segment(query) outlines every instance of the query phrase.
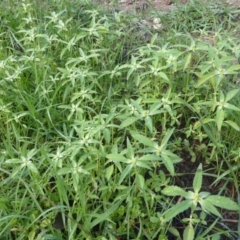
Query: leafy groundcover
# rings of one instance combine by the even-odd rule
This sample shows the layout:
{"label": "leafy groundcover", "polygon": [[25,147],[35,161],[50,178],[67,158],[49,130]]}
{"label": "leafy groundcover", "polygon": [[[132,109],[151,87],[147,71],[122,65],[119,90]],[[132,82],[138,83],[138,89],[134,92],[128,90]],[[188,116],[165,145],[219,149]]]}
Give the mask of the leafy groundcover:
{"label": "leafy groundcover", "polygon": [[223,5],[193,1],[184,7],[180,5],[178,11],[165,15],[148,9],[147,17],[160,20],[165,27],[156,29],[138,27],[143,15],[101,8],[88,0],[16,1],[7,0],[0,3],[0,179],[0,239],[99,239],[103,240],[136,239],[199,239],[237,239],[240,234],[239,218],[240,124],[239,60],[240,55],[239,38],[239,11]]}

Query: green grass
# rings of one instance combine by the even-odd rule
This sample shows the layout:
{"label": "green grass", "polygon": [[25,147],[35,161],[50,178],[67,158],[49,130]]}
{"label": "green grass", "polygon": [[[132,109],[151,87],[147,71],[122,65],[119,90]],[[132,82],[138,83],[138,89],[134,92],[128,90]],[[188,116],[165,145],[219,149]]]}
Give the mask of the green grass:
{"label": "green grass", "polygon": [[[194,1],[167,15],[150,10],[142,16],[131,13],[108,11],[85,0],[61,1],[6,1],[0,2],[0,180],[0,233],[1,239],[157,239],[236,239],[240,237],[239,209],[240,201],[239,185],[240,161],[240,96],[238,80],[240,51],[239,44],[239,11],[221,4],[204,4],[199,1]],[[155,30],[140,26],[137,22],[145,17],[151,22],[153,17],[159,17],[166,28]],[[213,192],[199,193],[200,189],[206,187],[205,179],[211,179]],[[191,179],[186,187],[181,184],[181,177]],[[183,167],[194,165],[191,173]],[[229,224],[229,220],[234,220],[235,224]]]}

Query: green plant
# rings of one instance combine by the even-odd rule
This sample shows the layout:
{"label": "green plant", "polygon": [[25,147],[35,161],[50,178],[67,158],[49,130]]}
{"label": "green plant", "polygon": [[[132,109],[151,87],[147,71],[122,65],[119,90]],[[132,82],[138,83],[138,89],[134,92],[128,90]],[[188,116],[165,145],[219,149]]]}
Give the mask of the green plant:
{"label": "green plant", "polygon": [[[222,219],[222,216],[216,208],[217,207],[221,208],[235,211],[239,211],[240,206],[236,203],[230,199],[226,197],[216,195],[212,195],[208,192],[200,192],[201,187],[202,183],[202,174],[203,176],[202,168],[202,164],[200,164],[194,177],[193,184],[193,191],[189,191],[187,192],[183,189],[177,186],[168,186],[163,189],[162,193],[168,196],[180,196],[186,199],[178,203],[163,213],[163,221],[167,222],[173,219],[175,216],[189,208],[191,209],[190,215],[188,219],[183,219],[184,222],[188,222],[188,224],[184,231],[183,235],[183,239],[199,239],[205,235],[205,233],[198,237],[195,234],[193,225],[201,223],[201,219],[195,218],[198,215],[194,214],[199,209],[207,214],[213,214],[218,217]],[[200,204],[200,209],[198,207]],[[206,230],[209,232],[209,229]]]}
{"label": "green plant", "polygon": [[[237,239],[236,226],[225,225],[229,230],[224,229],[218,217],[208,226],[204,225],[211,213],[220,217],[215,200],[221,195],[220,199],[235,206],[229,198],[239,196],[239,137],[235,132],[239,127],[239,93],[237,84],[239,65],[237,61],[240,56],[235,19],[237,12],[223,7],[213,8],[195,1],[181,10],[167,15],[145,11],[145,18],[160,17],[166,29],[142,29],[143,34],[138,36],[138,24],[143,16],[105,8],[87,0],[19,1],[0,1],[0,180],[0,239],[145,239],[167,239],[172,237],[181,239],[181,229],[185,227],[184,238],[195,235],[199,239],[221,237],[227,234]],[[187,167],[200,161],[206,168],[204,179],[200,166],[196,175],[193,192],[186,192],[190,187],[188,183],[178,188],[170,185],[181,183],[179,177],[189,177]],[[206,187],[205,179],[210,177],[216,192],[211,196],[200,192],[200,187]],[[168,194],[163,194],[168,189],[176,189],[175,195],[179,194],[179,204]],[[229,211],[225,211],[220,214],[226,220]],[[190,210],[189,216],[177,215],[184,214],[185,209]],[[146,32],[151,39],[145,39]]]}

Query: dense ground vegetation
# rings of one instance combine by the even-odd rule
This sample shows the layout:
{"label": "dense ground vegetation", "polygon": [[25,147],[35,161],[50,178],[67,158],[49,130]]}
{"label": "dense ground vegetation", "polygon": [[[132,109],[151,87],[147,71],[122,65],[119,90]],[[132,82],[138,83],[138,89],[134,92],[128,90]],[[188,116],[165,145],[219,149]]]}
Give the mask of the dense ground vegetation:
{"label": "dense ground vegetation", "polygon": [[164,29],[142,28],[139,24],[143,15],[103,9],[86,0],[14,1],[8,0],[0,3],[0,175],[0,239],[172,239],[237,239],[240,234],[239,212],[240,196],[239,190],[240,156],[240,88],[239,83],[240,31],[239,11],[217,4],[203,4],[199,1],[192,1],[175,12],[166,15],[152,11],[145,13],[150,18],[161,18]]}

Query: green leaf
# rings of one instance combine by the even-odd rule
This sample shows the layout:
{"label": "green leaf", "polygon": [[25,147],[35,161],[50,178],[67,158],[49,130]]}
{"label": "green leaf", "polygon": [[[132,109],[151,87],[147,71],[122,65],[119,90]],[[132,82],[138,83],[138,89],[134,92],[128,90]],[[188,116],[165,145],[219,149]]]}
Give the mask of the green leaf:
{"label": "green leaf", "polygon": [[127,157],[126,159],[123,155],[117,154],[108,154],[106,157],[114,162],[125,162],[126,164],[127,161]]}
{"label": "green leaf", "polygon": [[148,128],[151,134],[153,132],[153,128],[152,119],[150,116],[147,116],[145,119],[145,123]]}
{"label": "green leaf", "polygon": [[167,155],[163,153],[161,153],[161,155],[163,163],[169,172],[172,176],[175,174],[174,167],[173,163],[170,157]]}
{"label": "green leaf", "polygon": [[195,193],[198,193],[200,190],[202,186],[202,164],[200,164],[194,177],[193,184],[193,188]]}
{"label": "green leaf", "polygon": [[121,185],[122,182],[125,178],[131,171],[133,166],[134,165],[130,164],[126,166],[126,167],[121,174],[120,178],[118,182],[118,185]]}
{"label": "green leaf", "polygon": [[182,212],[186,210],[192,206],[192,201],[190,200],[185,200],[175,205],[164,213],[165,221],[167,222],[171,220],[177,215]]}
{"label": "green leaf", "polygon": [[149,154],[141,156],[138,160],[141,161],[154,161],[161,160],[161,157],[160,157],[156,155],[152,155]]}
{"label": "green leaf", "polygon": [[227,103],[225,103],[224,106],[225,108],[230,109],[236,111],[240,111],[240,108],[237,107],[231,104]]}
{"label": "green leaf", "polygon": [[159,218],[155,217],[150,217],[150,222],[154,223],[158,223],[159,222]]}
{"label": "green leaf", "polygon": [[167,131],[164,137],[161,142],[161,147],[164,148],[165,148],[170,138],[174,131],[174,127],[173,129]]}
{"label": "green leaf", "polygon": [[111,140],[111,133],[109,129],[108,128],[104,128],[106,129],[103,129],[103,133],[104,139],[105,139],[107,144],[109,144]]}
{"label": "green leaf", "polygon": [[131,133],[132,137],[136,139],[138,141],[142,143],[147,146],[151,147],[155,146],[153,144],[153,141],[146,137],[142,135],[135,133]]}
{"label": "green leaf", "polygon": [[106,170],[106,174],[105,175],[107,180],[109,181],[110,177],[111,178],[114,168],[114,166],[113,165],[109,166]]}
{"label": "green leaf", "polygon": [[103,212],[102,214],[90,214],[89,216],[97,218],[95,220],[90,223],[89,228],[90,229],[91,229],[98,224],[102,222],[102,223],[107,220],[110,221],[110,219],[108,219],[112,213],[114,213],[119,207],[122,202],[123,201],[119,201],[115,203],[110,205],[111,207]]}
{"label": "green leaf", "polygon": [[215,75],[215,72],[211,72],[211,73],[205,75],[200,79],[199,80],[195,85],[195,88],[197,88],[211,78]]}
{"label": "green leaf", "polygon": [[181,196],[185,197],[188,196],[188,193],[184,190],[181,188],[177,186],[169,186],[165,187],[162,191],[163,194],[169,196]]}
{"label": "green leaf", "polygon": [[208,192],[200,192],[199,195],[200,198],[205,198],[209,196],[211,194]]}
{"label": "green leaf", "polygon": [[186,57],[184,66],[183,70],[185,71],[188,67],[190,63],[192,58],[192,54],[190,52]]}
{"label": "green leaf", "polygon": [[67,188],[66,183],[62,177],[63,176],[56,175],[56,181],[58,193],[58,195],[60,198],[60,202],[63,203],[63,200],[69,207],[69,197],[67,192],[68,186]]}
{"label": "green leaf", "polygon": [[180,237],[180,233],[179,232],[176,228],[172,227],[168,227],[168,231],[176,237],[179,237],[176,239],[182,239]]}
{"label": "green leaf", "polygon": [[228,72],[239,70],[240,70],[240,65],[238,64],[239,65],[234,65],[228,68],[227,71]]}
{"label": "green leaf", "polygon": [[27,165],[28,168],[31,172],[38,173],[38,171],[34,164],[31,162],[30,161]]}
{"label": "green leaf", "polygon": [[138,159],[136,162],[136,166],[144,168],[151,170],[151,168],[148,163],[146,163]]}
{"label": "green leaf", "polygon": [[157,110],[163,105],[161,101],[160,103],[158,102],[153,104],[152,104],[149,111],[149,115],[153,115],[158,114],[161,112],[164,112],[161,110]]}
{"label": "green leaf", "polygon": [[226,123],[236,130],[236,131],[240,131],[240,127],[234,122],[230,120],[225,121],[223,122]]}
{"label": "green leaf", "polygon": [[162,153],[163,155],[167,155],[169,158],[170,156],[170,158],[173,163],[177,163],[183,160],[177,155],[168,150],[163,150]]}
{"label": "green leaf", "polygon": [[223,208],[229,210],[238,211],[240,210],[240,206],[235,202],[229,198],[222,196],[210,195],[212,196],[210,196],[206,199],[214,205],[218,207]]}
{"label": "green leaf", "polygon": [[229,92],[228,93],[226,97],[226,100],[225,101],[227,102],[231,99],[238,93],[240,89],[234,89]]}
{"label": "green leaf", "polygon": [[127,157],[131,159],[132,158],[134,157],[134,150],[131,144],[131,143],[127,137]]}
{"label": "green leaf", "polygon": [[139,188],[142,190],[144,189],[145,181],[142,175],[138,174],[136,176],[136,182]]}
{"label": "green leaf", "polygon": [[194,238],[194,231],[193,227],[191,223],[189,223],[189,224],[184,230],[183,236],[183,240],[193,240]]}
{"label": "green leaf", "polygon": [[140,118],[134,117],[129,117],[123,121],[120,126],[120,128],[124,128],[132,124]]}
{"label": "green leaf", "polygon": [[216,116],[216,120],[218,131],[221,131],[222,123],[223,125],[224,116],[225,112],[222,107],[219,106],[217,109]]}
{"label": "green leaf", "polygon": [[57,174],[60,175],[64,175],[72,172],[72,169],[70,168],[60,168],[62,169],[58,170]]}
{"label": "green leaf", "polygon": [[158,76],[167,81],[168,83],[169,81],[169,79],[167,75],[163,72],[158,72]]}
{"label": "green leaf", "polygon": [[211,202],[211,201],[208,200],[208,198],[204,199],[200,199],[199,202],[203,210],[211,213],[219,217],[220,218],[222,218],[221,214],[218,211],[215,207]]}

